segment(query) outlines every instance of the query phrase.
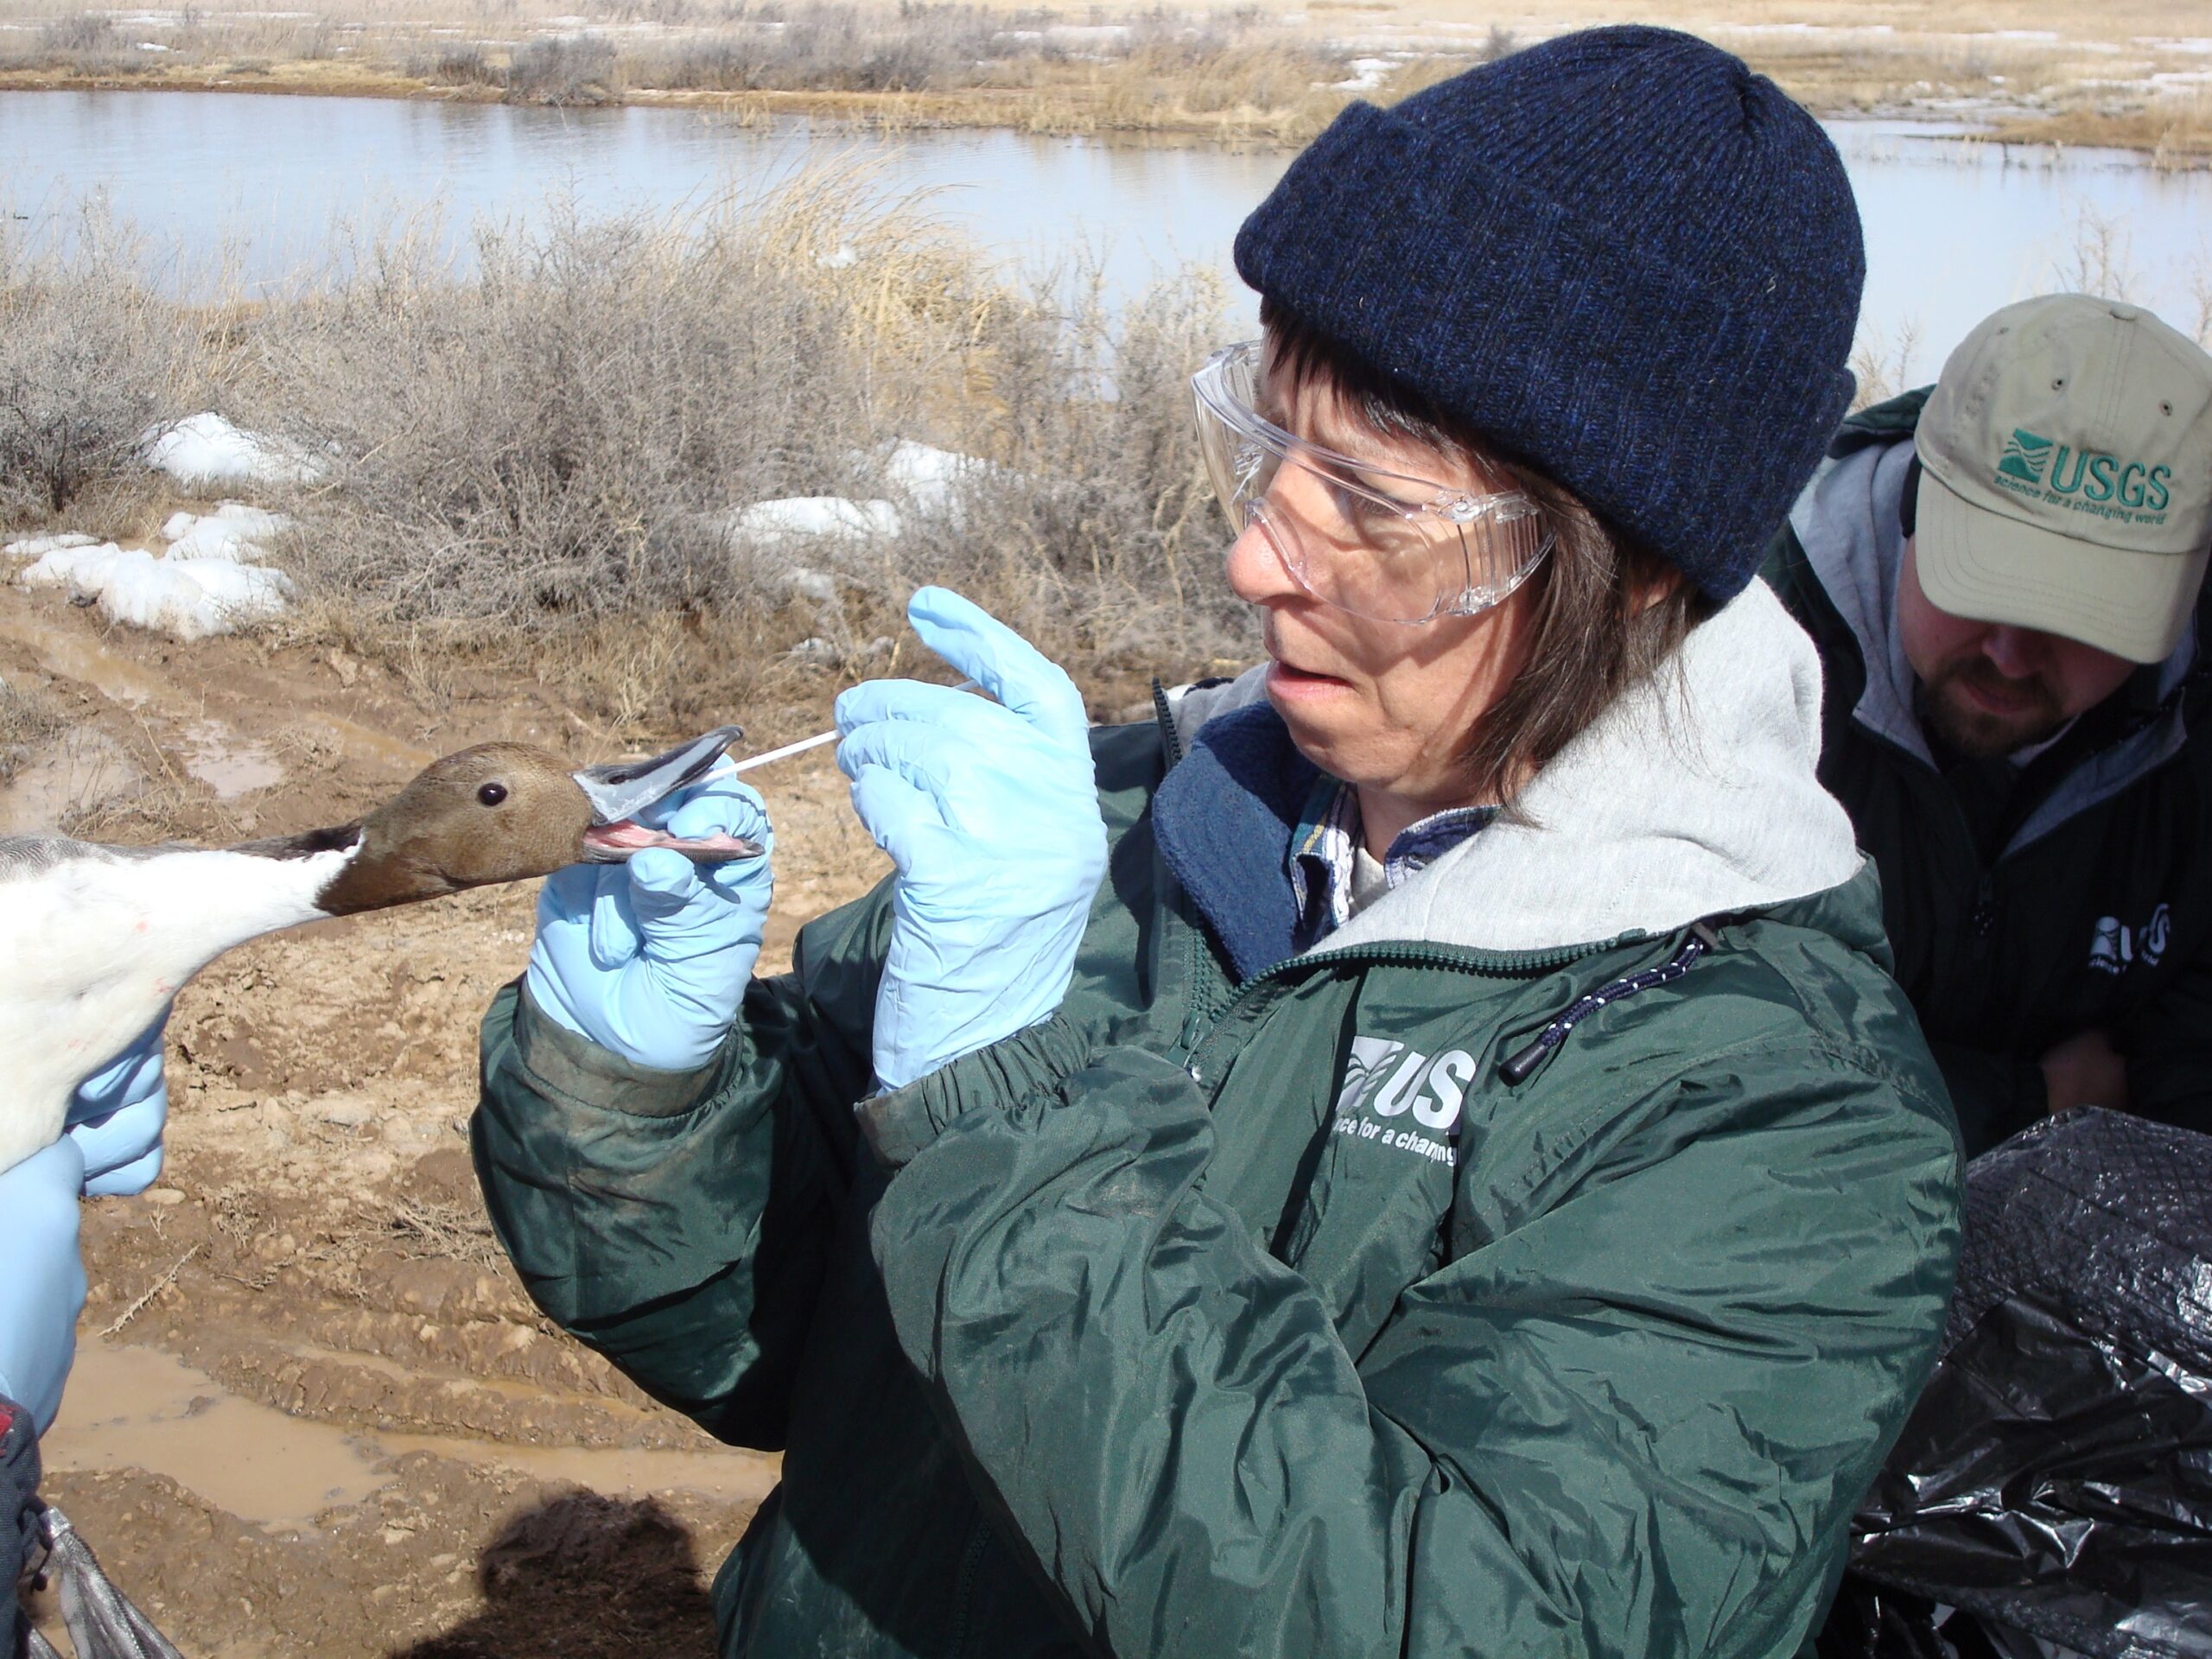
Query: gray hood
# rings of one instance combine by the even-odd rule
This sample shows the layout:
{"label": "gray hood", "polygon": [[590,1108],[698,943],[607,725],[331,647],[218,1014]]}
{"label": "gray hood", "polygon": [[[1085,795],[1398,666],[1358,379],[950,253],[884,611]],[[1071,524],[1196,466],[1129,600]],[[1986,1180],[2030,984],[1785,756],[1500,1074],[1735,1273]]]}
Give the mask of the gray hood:
{"label": "gray hood", "polygon": [[[1866,669],[1866,687],[1852,713],[1854,722],[1933,767],[1935,761],[1913,708],[1916,682],[1894,626],[1896,597],[1905,545],[1898,512],[1915,448],[1908,438],[1891,444],[1863,448],[1824,463],[1793,509],[1789,522],[1813,572],[1856,641]],[[2042,803],[2006,845],[2007,854],[2031,843],[2072,817],[2120,791],[2179,751],[2187,737],[2183,715],[2177,701],[2164,717],[2084,762]],[[2173,653],[2158,668],[2158,695],[2165,699],[2183,683],[2196,658],[2194,621]]]}
{"label": "gray hood", "polygon": [[[1758,582],[1693,632],[1669,672],[1625,695],[1544,768],[1521,797],[1519,818],[1501,820],[1461,842],[1319,942],[1317,950],[1404,939],[1494,950],[1529,950],[1600,942],[1632,931],[1662,934],[1707,916],[1765,908],[1842,885],[1861,868],[1848,818],[1815,779],[1821,731],[1819,664],[1810,641],[1764,584]],[[1227,684],[1193,690],[1173,700],[1175,727],[1185,745],[1206,719],[1263,698],[1264,665]]]}

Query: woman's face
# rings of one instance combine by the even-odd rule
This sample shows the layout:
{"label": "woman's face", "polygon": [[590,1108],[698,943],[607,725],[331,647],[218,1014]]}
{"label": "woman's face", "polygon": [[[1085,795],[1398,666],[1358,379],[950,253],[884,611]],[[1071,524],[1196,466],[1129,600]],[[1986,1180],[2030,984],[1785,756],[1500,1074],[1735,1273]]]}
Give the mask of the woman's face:
{"label": "woman's face", "polygon": [[[1316,599],[1298,583],[1261,525],[1249,524],[1227,554],[1228,581],[1238,597],[1260,608],[1268,656],[1267,694],[1301,753],[1327,772],[1370,794],[1393,798],[1416,816],[1473,802],[1456,756],[1528,659],[1538,582],[1526,583],[1502,603],[1475,616],[1446,616],[1412,625],[1369,620]],[[1271,371],[1262,383],[1260,412],[1300,437],[1388,470],[1479,494],[1512,488],[1510,480],[1484,475],[1466,461],[1409,438],[1375,434],[1324,384],[1290,385]],[[1310,473],[1286,466],[1266,501],[1271,514],[1295,523],[1302,513],[1298,493],[1319,487]]]}

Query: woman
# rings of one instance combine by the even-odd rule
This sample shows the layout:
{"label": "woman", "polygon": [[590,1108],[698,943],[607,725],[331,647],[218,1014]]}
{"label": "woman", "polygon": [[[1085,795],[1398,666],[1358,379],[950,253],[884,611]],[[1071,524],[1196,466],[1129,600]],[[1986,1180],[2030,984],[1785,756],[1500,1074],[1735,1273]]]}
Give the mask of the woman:
{"label": "woman", "polygon": [[[1243,228],[1237,260],[1266,302],[1266,341],[1217,356],[1196,383],[1200,430],[1237,534],[1227,575],[1265,621],[1266,666],[1162,707],[1159,726],[1090,732],[1066,677],[972,605],[925,589],[911,613],[920,637],[992,696],[878,683],[840,699],[855,806],[898,868],[880,891],[805,928],[789,976],[752,981],[768,872],[650,859],[550,882],[530,974],[489,1012],[476,1154],[498,1229],[540,1304],[658,1396],[729,1440],[784,1450],[783,1481],[715,1584],[728,1654],[1746,1654],[1794,1651],[1840,1568],[1846,1522],[1929,1365],[1952,1273],[1957,1150],[1938,1077],[1885,964],[1875,885],[1815,775],[1819,687],[1809,645],[1749,573],[1841,411],[1861,268],[1856,219],[1835,154],[1805,114],[1735,60],[1685,36],[1634,28],[1568,36],[1331,127]],[[685,804],[673,824],[766,834],[757,796],[722,785]]]}

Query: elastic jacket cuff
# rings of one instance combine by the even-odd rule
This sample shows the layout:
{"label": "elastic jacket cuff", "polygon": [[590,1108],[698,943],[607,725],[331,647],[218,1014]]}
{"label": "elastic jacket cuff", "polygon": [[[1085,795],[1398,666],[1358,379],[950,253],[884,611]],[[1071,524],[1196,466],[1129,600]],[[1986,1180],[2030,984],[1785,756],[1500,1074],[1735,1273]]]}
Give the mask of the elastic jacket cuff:
{"label": "elastic jacket cuff", "polygon": [[542,1092],[569,1104],[644,1117],[673,1117],[692,1109],[715,1091],[723,1071],[728,1045],[700,1067],[682,1071],[664,1070],[639,1065],[557,1022],[537,1006],[525,982],[520,982],[513,1028],[516,1058],[533,1084]]}
{"label": "elastic jacket cuff", "polygon": [[1065,1079],[1088,1062],[1091,1052],[1088,1037],[1057,1014],[1043,1022],[952,1061],[914,1082],[860,1103],[857,1115],[862,1133],[884,1165],[901,1166],[931,1143],[955,1119],[969,1111],[984,1109],[1009,1110],[1046,1096],[1056,1100]]}

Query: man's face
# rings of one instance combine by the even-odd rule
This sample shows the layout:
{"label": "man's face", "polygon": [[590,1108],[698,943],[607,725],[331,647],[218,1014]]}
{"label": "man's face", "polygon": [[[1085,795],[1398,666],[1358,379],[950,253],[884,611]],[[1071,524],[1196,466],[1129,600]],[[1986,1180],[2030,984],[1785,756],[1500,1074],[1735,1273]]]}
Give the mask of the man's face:
{"label": "man's face", "polygon": [[1922,690],[1922,715],[1943,743],[1956,753],[1976,759],[1998,758],[2049,739],[2069,721],[2117,691],[2138,666],[2127,659],[2055,634],[1960,617],[1941,610],[1927,599],[1917,577],[1916,540],[1907,538],[1897,600],[1897,620],[1904,652]]}

